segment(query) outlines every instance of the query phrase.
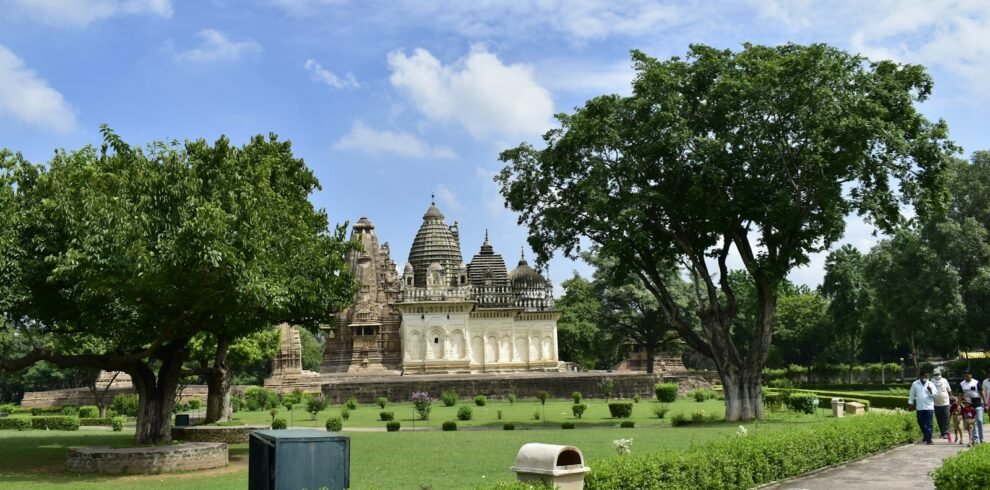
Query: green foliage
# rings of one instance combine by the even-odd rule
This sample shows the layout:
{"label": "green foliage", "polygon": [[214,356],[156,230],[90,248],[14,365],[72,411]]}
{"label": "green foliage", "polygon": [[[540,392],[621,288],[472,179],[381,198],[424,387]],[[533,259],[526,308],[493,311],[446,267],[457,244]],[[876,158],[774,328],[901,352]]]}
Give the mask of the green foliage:
{"label": "green foliage", "polygon": [[658,401],[662,403],[671,403],[676,401],[679,393],[679,386],[675,383],[660,383],[655,386],[655,394]]}
{"label": "green foliage", "polygon": [[303,399],[303,390],[299,388],[294,388],[291,392],[283,394],[282,397],[283,404],[288,403],[295,404],[302,403]]}
{"label": "green foliage", "polygon": [[334,432],[341,432],[343,427],[343,420],[339,417],[329,417],[326,422],[325,426],[327,431]]}
{"label": "green foliage", "polygon": [[111,404],[110,408],[119,415],[131,417],[136,417],[138,410],[138,399],[137,395],[116,395]]}
{"label": "green foliage", "polygon": [[541,419],[541,415],[539,411],[537,409],[533,414],[532,419],[538,421]]}
{"label": "green foliage", "polygon": [[633,404],[629,402],[609,402],[608,405],[609,411],[613,419],[614,418],[627,418],[631,416],[633,409]]}
{"label": "green foliage", "polygon": [[487,398],[483,395],[479,395],[475,397],[474,401],[477,406],[485,406],[487,402]]}
{"label": "green foliage", "polygon": [[458,408],[457,415],[457,419],[464,421],[471,420],[473,414],[471,406],[463,405]]}
{"label": "green foliage", "polygon": [[635,426],[635,422],[633,421],[623,421],[619,424],[621,428],[634,428]]}
{"label": "green foliage", "polygon": [[191,410],[198,410],[202,405],[202,401],[197,398],[191,398],[187,400],[188,405]]}
{"label": "green foliage", "polygon": [[112,426],[112,418],[84,417],[79,417],[79,426]]}
{"label": "green foliage", "polygon": [[696,402],[702,402],[708,400],[717,398],[717,394],[713,390],[702,388],[698,388],[687,392],[687,397],[694,398]]}
{"label": "green foliage", "polygon": [[603,395],[607,401],[612,396],[614,389],[614,384],[613,380],[609,379],[605,379],[601,384]]}
{"label": "green foliage", "polygon": [[38,416],[46,414],[61,414],[63,410],[59,407],[33,407],[29,410],[32,416]]}
{"label": "green foliage", "polygon": [[302,369],[319,372],[322,361],[323,349],[323,342],[321,336],[317,336],[307,328],[299,328],[298,331],[300,336]]}
{"label": "green foliage", "polygon": [[510,403],[510,405],[513,405],[515,402],[517,398],[515,394],[516,393],[509,393],[507,397],[507,398]]}
{"label": "green foliage", "polygon": [[350,410],[355,410],[358,406],[358,402],[356,398],[352,396],[345,402],[345,406]]}
{"label": "green foliage", "polygon": [[282,401],[282,405],[286,410],[287,411],[292,411],[294,406],[294,402],[292,400],[288,399],[283,399]]}
{"label": "green foliage", "polygon": [[503,411],[501,410],[497,410],[497,420],[502,420],[503,415]]}
{"label": "green foliage", "polygon": [[458,401],[459,397],[456,391],[451,390],[442,392],[440,397],[445,407],[451,407],[455,405]]}
{"label": "green foliage", "polygon": [[592,490],[623,488],[652,489],[666,488],[681,489],[720,488],[725,489],[746,489],[879,452],[913,440],[915,431],[909,415],[869,415],[846,419],[836,419],[787,431],[751,433],[743,437],[724,439],[685,450],[668,450],[591,460],[592,471],[586,476],[585,489]]}
{"label": "green foliage", "polygon": [[536,397],[541,403],[541,405],[545,405],[546,401],[550,398],[550,393],[544,390],[541,390],[536,393]]}
{"label": "green foliage", "polygon": [[394,412],[390,411],[383,411],[379,413],[380,417],[380,420],[385,422],[394,420]]}
{"label": "green foliage", "polygon": [[269,414],[273,420],[275,419],[279,412],[280,411],[276,408],[271,408],[273,409],[269,410]]}
{"label": "green foliage", "polygon": [[279,403],[277,394],[272,390],[261,387],[254,386],[246,389],[244,395],[247,411],[269,410],[278,407]]}
{"label": "green foliage", "polygon": [[31,418],[31,424],[33,429],[44,430],[57,430],[74,431],[79,430],[79,418],[72,416],[40,416]]}
{"label": "green foliage", "polygon": [[575,403],[572,407],[572,413],[575,418],[581,419],[584,413],[588,408],[587,404],[583,403]]}
{"label": "green foliage", "polygon": [[387,432],[395,432],[400,430],[401,426],[400,422],[398,421],[391,421],[386,423],[386,426]]}
{"label": "green foliage", "polygon": [[796,412],[811,414],[815,413],[816,406],[814,402],[818,400],[818,396],[812,393],[794,392],[787,397],[785,401],[788,408]]}
{"label": "green foliage", "polygon": [[123,430],[123,427],[126,420],[125,416],[116,416],[111,418],[111,424],[113,432],[119,432]]}
{"label": "green foliage", "polygon": [[633,397],[634,404],[635,403],[639,403],[641,399],[639,394],[635,394]]}
{"label": "green foliage", "polygon": [[380,408],[384,409],[386,406],[388,402],[388,398],[386,397],[377,397],[376,402],[379,406]]}
{"label": "green foliage", "polygon": [[24,417],[5,417],[0,419],[0,430],[15,430],[22,431],[31,429],[32,427],[31,419]]}
{"label": "green foliage", "polygon": [[457,426],[456,422],[452,421],[445,421],[442,425],[442,430],[445,431],[455,431],[457,430]]}
{"label": "green foliage", "polygon": [[550,482],[534,481],[514,481],[512,482],[501,482],[490,487],[484,487],[488,490],[555,490],[559,487]]}
{"label": "green foliage", "polygon": [[566,430],[567,429],[573,429],[575,428],[575,424],[571,422],[564,422],[563,424],[562,422],[561,428]]}
{"label": "green foliage", "polygon": [[61,413],[66,416],[78,416],[78,410],[75,405],[64,405],[61,409]]}
{"label": "green foliage", "polygon": [[0,404],[0,412],[10,414],[14,413],[15,408],[16,408],[14,404],[9,403],[7,404]]}
{"label": "green foliage", "polygon": [[601,369],[610,368],[619,360],[618,349],[621,339],[615,339],[600,327],[599,321],[601,317],[602,303],[601,298],[595,290],[591,282],[583,278],[575,271],[572,277],[562,282],[563,294],[555,304],[555,308],[562,312],[558,324],[558,346],[560,359],[574,362],[587,369]]}
{"label": "green foliage", "polygon": [[783,407],[784,397],[782,393],[768,392],[762,395],[764,407],[772,413],[776,413],[778,411]]}
{"label": "green foliage", "polygon": [[503,424],[503,430],[515,430],[515,424],[511,423],[505,423],[507,424]]}
{"label": "green foliage", "polygon": [[990,445],[980,444],[972,448],[945,459],[940,467],[931,473],[936,490],[951,490],[971,488],[987,488],[990,484],[990,472],[986,469],[990,468]]}
{"label": "green foliage", "polygon": [[314,421],[318,413],[326,409],[328,405],[328,400],[321,395],[310,398],[307,402],[306,407],[307,412],[313,417]]}
{"label": "green foliage", "polygon": [[578,391],[576,391],[572,393],[572,398],[575,405],[580,404],[583,397],[582,393]]}
{"label": "green foliage", "polygon": [[683,413],[676,413],[671,416],[671,425],[675,427],[720,422],[722,419],[718,416],[714,414],[709,414],[702,410],[693,411],[690,415]]}
{"label": "green foliage", "polygon": [[[98,407],[94,406],[81,406],[78,411],[78,416],[81,418],[95,418],[99,417],[99,411]],[[0,406],[0,412],[4,411],[2,406]]]}
{"label": "green foliage", "polygon": [[664,419],[667,413],[669,413],[670,409],[666,407],[662,406],[655,406],[653,410],[654,415],[659,419]]}
{"label": "green foliage", "polygon": [[344,420],[348,420],[350,417],[350,410],[345,407],[343,407],[340,411],[340,417]]}
{"label": "green foliage", "polygon": [[281,418],[273,418],[271,425],[271,429],[276,430],[283,430],[288,428],[287,419],[279,417]]}

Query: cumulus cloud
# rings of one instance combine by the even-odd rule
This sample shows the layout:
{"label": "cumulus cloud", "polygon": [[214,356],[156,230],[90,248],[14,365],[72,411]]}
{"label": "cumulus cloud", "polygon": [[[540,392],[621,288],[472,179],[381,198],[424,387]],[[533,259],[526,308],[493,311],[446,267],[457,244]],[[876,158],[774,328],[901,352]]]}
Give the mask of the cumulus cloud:
{"label": "cumulus cloud", "polygon": [[455,158],[456,154],[451,148],[444,146],[432,146],[409,133],[387,130],[378,130],[367,126],[361,121],[357,121],[343,137],[334,144],[334,149],[358,151],[377,156],[384,154],[415,158]]}
{"label": "cumulus cloud", "polygon": [[116,16],[129,15],[145,15],[169,18],[174,14],[171,0],[13,0],[10,5],[12,13],[22,15],[34,20],[53,25],[85,26],[93,22]]}
{"label": "cumulus cloud", "polygon": [[325,68],[313,59],[309,59],[305,62],[304,67],[310,74],[312,79],[325,84],[335,89],[356,88],[360,86],[352,74],[348,73],[342,78]]}
{"label": "cumulus cloud", "polygon": [[507,137],[534,136],[542,133],[552,125],[553,103],[550,92],[537,82],[531,66],[523,64],[505,64],[494,54],[479,46],[474,46],[466,57],[446,66],[425,49],[416,49],[410,56],[401,50],[388,54],[388,64],[391,71],[390,81],[393,86],[408,96],[412,103],[424,116],[433,121],[460,125],[478,141],[489,137]]}
{"label": "cumulus cloud", "polygon": [[234,61],[246,56],[260,53],[262,49],[260,45],[253,40],[233,41],[221,32],[213,29],[206,29],[196,33],[201,42],[199,46],[185,51],[175,53],[174,58],[181,62],[201,62]]}
{"label": "cumulus cloud", "polygon": [[463,211],[463,207],[458,199],[456,193],[444,185],[442,184],[437,184],[435,191],[435,196],[440,202],[443,209],[456,213]]}
{"label": "cumulus cloud", "polygon": [[60,92],[51,87],[48,83],[25,65],[24,61],[4,46],[0,44],[0,116],[7,116],[30,125],[59,132],[67,132],[75,128],[75,114]]}

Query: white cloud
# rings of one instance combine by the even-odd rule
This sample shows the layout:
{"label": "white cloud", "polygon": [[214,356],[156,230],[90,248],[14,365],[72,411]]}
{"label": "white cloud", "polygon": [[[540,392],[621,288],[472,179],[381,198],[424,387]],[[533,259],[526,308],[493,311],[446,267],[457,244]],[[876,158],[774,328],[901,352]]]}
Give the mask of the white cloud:
{"label": "white cloud", "polygon": [[196,34],[202,41],[199,46],[186,51],[175,53],[174,58],[179,62],[196,62],[235,61],[243,57],[260,53],[262,49],[260,45],[253,40],[233,41],[221,32],[213,29],[204,29]]}
{"label": "white cloud", "polygon": [[477,167],[475,171],[476,177],[480,180],[482,189],[480,197],[484,209],[489,219],[496,220],[504,219],[512,214],[505,208],[505,202],[500,192],[498,184],[493,180],[497,172],[488,170],[482,167]]}
{"label": "white cloud", "polygon": [[23,15],[34,20],[53,25],[85,26],[93,22],[103,20],[111,17],[125,15],[148,15],[169,18],[174,14],[171,0],[13,0],[12,13]]}
{"label": "white cloud", "polygon": [[346,4],[349,0],[267,0],[266,3],[273,5],[283,10],[287,13],[293,16],[301,16],[310,15],[322,7],[335,6]]}
{"label": "white cloud", "polygon": [[550,93],[535,80],[532,67],[522,64],[503,64],[498,57],[479,46],[474,46],[467,57],[449,65],[444,65],[425,49],[416,49],[411,56],[401,51],[394,51],[387,56],[391,73],[390,80],[393,86],[406,94],[421,113],[431,120],[461,125],[476,139],[481,140],[492,136],[507,137],[536,136],[552,126],[553,103]]}
{"label": "white cloud", "polygon": [[70,132],[75,126],[75,114],[60,92],[51,87],[48,83],[25,65],[23,60],[0,44],[0,116],[8,116],[30,125],[59,132]]}
{"label": "white cloud", "polygon": [[456,194],[450,189],[442,184],[437,184],[435,191],[436,198],[439,200],[443,208],[455,213],[459,213],[463,210],[463,206],[458,199]]}
{"label": "white cloud", "polygon": [[310,73],[313,80],[323,83],[335,89],[356,88],[360,86],[351,73],[347,73],[344,78],[339,77],[332,72],[326,69],[313,59],[309,59],[304,63],[304,68]]}
{"label": "white cloud", "polygon": [[614,93],[622,95],[630,95],[632,91],[632,84],[635,74],[632,63],[627,57],[617,62],[592,62],[560,59],[548,60],[538,63],[536,67],[536,75],[541,84],[554,92],[561,91],[582,94],[600,95],[604,93]]}
{"label": "white cloud", "polygon": [[456,154],[451,148],[444,146],[432,146],[409,133],[386,130],[378,130],[368,127],[361,121],[356,121],[346,135],[334,144],[334,148],[340,150],[353,150],[375,155],[388,154],[416,158],[456,158]]}

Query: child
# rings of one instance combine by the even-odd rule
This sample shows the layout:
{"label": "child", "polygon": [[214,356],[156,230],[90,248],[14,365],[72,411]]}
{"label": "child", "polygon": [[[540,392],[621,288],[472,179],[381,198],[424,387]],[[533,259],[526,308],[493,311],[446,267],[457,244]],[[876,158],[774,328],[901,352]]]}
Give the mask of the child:
{"label": "child", "polygon": [[976,421],[976,410],[971,404],[968,398],[962,397],[961,401],[962,405],[960,411],[965,429],[969,437],[970,444],[967,445],[972,446],[974,439],[973,429]]}
{"label": "child", "polygon": [[[956,397],[950,397],[950,425],[956,438],[959,444],[963,444],[963,441],[961,425],[961,405]],[[950,435],[948,442],[952,443],[952,435]]]}

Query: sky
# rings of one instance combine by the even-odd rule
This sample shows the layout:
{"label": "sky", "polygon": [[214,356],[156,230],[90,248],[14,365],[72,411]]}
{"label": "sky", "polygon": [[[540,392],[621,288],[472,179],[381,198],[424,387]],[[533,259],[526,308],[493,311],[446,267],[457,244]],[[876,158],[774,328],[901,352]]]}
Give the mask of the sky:
{"label": "sky", "polygon": [[[478,252],[486,231],[511,270],[525,244],[526,230],[506,207],[491,177],[501,168],[498,152],[526,141],[538,145],[558,112],[569,112],[594,96],[612,93],[629,94],[633,73],[628,53],[635,48],[660,59],[684,55],[691,43],[739,50],[743,44],[825,43],[873,58],[926,65],[936,81],[933,97],[918,107],[931,119],[946,119],[953,139],[969,153],[990,147],[981,139],[990,102],[990,1],[716,1],[483,0],[446,2],[419,0],[0,0],[0,147],[18,151],[34,162],[45,162],[55,150],[100,144],[99,125],[106,122],[131,145],[161,140],[229,137],[240,145],[256,134],[277,133],[314,170],[323,186],[311,199],[339,223],[367,216],[375,224],[380,241],[390,242],[393,258],[401,267],[433,194],[448,223],[458,222],[465,261]],[[849,217],[844,241],[866,251],[879,239],[861,219]],[[823,280],[823,253],[789,276],[793,281],[815,287]],[[589,266],[557,256],[550,263],[550,277],[557,286],[576,270],[587,277]]]}

